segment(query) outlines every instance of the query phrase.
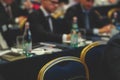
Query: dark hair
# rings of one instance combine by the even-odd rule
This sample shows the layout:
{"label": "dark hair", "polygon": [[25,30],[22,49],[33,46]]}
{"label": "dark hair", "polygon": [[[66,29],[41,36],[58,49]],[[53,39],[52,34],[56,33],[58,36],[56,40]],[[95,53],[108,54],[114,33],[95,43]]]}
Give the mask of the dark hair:
{"label": "dark hair", "polygon": [[93,0],[85,0],[88,2],[92,1],[93,2],[95,1]]}
{"label": "dark hair", "polygon": [[59,0],[60,3],[63,2],[66,4],[70,3],[69,2],[69,0]]}

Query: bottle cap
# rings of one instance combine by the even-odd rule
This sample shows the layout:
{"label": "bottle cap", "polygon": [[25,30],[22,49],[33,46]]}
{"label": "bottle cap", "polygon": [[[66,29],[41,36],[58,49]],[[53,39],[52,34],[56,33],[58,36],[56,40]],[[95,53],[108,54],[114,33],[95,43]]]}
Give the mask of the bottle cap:
{"label": "bottle cap", "polygon": [[117,12],[114,12],[113,16],[115,17],[113,18],[117,18],[118,14]]}
{"label": "bottle cap", "polygon": [[25,28],[28,29],[29,27],[29,22],[26,22],[25,24]]}
{"label": "bottle cap", "polygon": [[73,22],[76,23],[77,21],[77,17],[75,15],[73,18]]}
{"label": "bottle cap", "polygon": [[77,17],[75,15],[73,18],[73,24],[72,28],[77,29],[78,28],[77,21]]}
{"label": "bottle cap", "polygon": [[28,23],[27,21],[25,25],[29,25],[29,21]]}

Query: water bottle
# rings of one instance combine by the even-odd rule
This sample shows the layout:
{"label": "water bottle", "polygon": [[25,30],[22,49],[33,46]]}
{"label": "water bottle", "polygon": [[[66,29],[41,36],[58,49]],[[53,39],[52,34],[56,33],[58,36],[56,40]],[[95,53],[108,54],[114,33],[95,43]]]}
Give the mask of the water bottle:
{"label": "water bottle", "polygon": [[116,25],[118,14],[119,13],[115,12],[113,13],[112,22],[115,26]]}
{"label": "water bottle", "polygon": [[120,29],[120,23],[118,17],[118,13],[116,12],[114,12],[112,18],[112,24],[116,27],[112,28],[110,37],[112,37],[117,34],[119,33]]}
{"label": "water bottle", "polygon": [[26,22],[25,27],[24,34],[23,35],[24,39],[23,50],[25,52],[23,52],[26,56],[27,57],[31,57],[32,44],[32,40],[31,33],[29,26],[29,22]]}
{"label": "water bottle", "polygon": [[78,47],[78,33],[79,31],[77,23],[77,17],[73,17],[73,22],[71,32],[71,44],[70,42],[71,47]]}
{"label": "water bottle", "polygon": [[120,31],[120,24],[119,17],[117,12],[114,12],[113,15],[113,23],[116,27],[116,29]]}

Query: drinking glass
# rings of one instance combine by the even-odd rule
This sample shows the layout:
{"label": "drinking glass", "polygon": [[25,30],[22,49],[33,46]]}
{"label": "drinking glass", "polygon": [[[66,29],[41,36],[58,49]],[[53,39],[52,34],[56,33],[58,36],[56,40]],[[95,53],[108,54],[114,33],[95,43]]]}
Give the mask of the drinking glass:
{"label": "drinking glass", "polygon": [[23,49],[24,39],[24,37],[22,36],[17,36],[16,40],[16,44],[17,48],[22,49]]}

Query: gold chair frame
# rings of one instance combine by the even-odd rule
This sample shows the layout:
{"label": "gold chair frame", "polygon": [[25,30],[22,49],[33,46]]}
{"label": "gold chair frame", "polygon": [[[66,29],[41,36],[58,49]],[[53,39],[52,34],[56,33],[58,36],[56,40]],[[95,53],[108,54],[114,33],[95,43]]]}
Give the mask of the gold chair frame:
{"label": "gold chair frame", "polygon": [[87,80],[89,80],[89,70],[87,65],[85,61],[85,58],[88,51],[92,49],[92,48],[102,44],[106,44],[106,42],[101,41],[98,41],[94,42],[88,45],[84,48],[80,54],[80,59],[83,64],[85,67],[86,72]]}
{"label": "gold chair frame", "polygon": [[118,11],[120,11],[120,8],[113,8],[109,10],[107,15],[109,19],[110,18],[111,20],[113,12]]}
{"label": "gold chair frame", "polygon": [[63,56],[65,57],[60,57],[52,60],[43,66],[40,70],[38,75],[38,79],[36,80],[44,80],[44,76],[47,70],[49,69],[56,64],[60,62],[67,61],[76,61],[82,63],[79,58],[71,56]]}

